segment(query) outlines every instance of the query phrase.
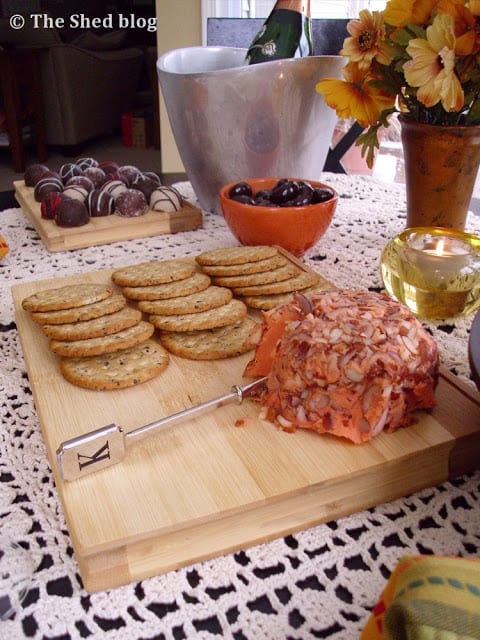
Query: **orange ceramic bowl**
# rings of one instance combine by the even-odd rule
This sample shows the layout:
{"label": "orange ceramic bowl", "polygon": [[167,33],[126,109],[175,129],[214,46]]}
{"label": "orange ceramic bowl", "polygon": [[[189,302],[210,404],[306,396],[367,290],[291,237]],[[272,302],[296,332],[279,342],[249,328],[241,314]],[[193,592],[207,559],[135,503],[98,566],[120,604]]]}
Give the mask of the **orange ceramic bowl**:
{"label": "orange ceramic bowl", "polygon": [[[324,187],[330,189],[333,193],[333,197],[329,201],[298,207],[271,207],[246,204],[230,199],[229,194],[231,187],[241,181],[239,180],[223,186],[220,190],[219,197],[220,203],[224,217],[232,233],[242,245],[279,245],[299,258],[318,241],[330,225],[337,205],[338,193],[329,185],[311,180],[307,181],[314,187]],[[254,178],[242,180],[250,185],[254,194],[263,189],[271,189],[280,179],[272,176],[267,178]]]}

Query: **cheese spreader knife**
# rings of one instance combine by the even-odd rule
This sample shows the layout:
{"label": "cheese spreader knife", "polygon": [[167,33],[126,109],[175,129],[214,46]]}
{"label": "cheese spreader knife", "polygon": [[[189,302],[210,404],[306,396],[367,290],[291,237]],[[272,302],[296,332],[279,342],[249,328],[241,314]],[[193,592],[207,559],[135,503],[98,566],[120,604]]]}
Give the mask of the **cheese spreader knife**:
{"label": "cheese spreader knife", "polygon": [[267,378],[263,377],[253,382],[243,386],[234,385],[229,392],[225,394],[148,424],[128,432],[123,431],[121,427],[115,424],[110,424],[63,442],[56,451],[57,463],[63,480],[68,481],[75,480],[118,463],[125,457],[128,446],[152,434],[156,434],[167,428],[213,410],[235,402],[239,404],[247,397],[264,384]]}

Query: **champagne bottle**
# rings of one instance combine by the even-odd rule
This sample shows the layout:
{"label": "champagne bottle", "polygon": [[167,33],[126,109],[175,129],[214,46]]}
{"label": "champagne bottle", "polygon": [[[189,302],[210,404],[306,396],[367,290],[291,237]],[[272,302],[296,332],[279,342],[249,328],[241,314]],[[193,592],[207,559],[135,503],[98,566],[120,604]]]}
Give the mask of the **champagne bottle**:
{"label": "champagne bottle", "polygon": [[277,0],[273,9],[247,51],[246,60],[247,64],[254,64],[278,59],[313,55],[313,48],[311,34],[310,0]]}

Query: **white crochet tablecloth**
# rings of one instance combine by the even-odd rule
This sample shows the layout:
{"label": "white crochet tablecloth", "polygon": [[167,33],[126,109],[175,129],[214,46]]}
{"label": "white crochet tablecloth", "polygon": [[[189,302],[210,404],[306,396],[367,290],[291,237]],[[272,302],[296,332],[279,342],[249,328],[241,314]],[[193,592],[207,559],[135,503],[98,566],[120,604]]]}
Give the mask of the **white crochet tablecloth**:
{"label": "white crochet tablecloth", "polygon": [[[0,213],[0,231],[10,244],[10,252],[0,263],[0,401],[2,418],[0,430],[0,533],[14,538],[28,549],[36,567],[33,583],[15,618],[0,623],[0,640],[31,638],[41,640],[107,639],[118,640],[162,639],[168,640],[226,638],[237,640],[306,640],[324,638],[351,640],[357,638],[393,567],[403,553],[437,553],[447,555],[478,556],[480,547],[480,471],[407,497],[261,545],[112,590],[89,595],[83,588],[48,463],[16,329],[10,286],[15,283],[120,266],[142,260],[194,255],[206,249],[237,244],[220,216],[205,214],[204,229],[60,253],[49,253],[21,209],[11,209]],[[384,184],[367,177],[326,174],[322,177],[339,191],[340,199],[335,217],[328,232],[304,259],[309,265],[340,286],[380,290],[379,257],[386,242],[405,227],[404,191],[400,185]],[[473,388],[468,369],[467,344],[472,316],[428,325],[440,347],[443,363]],[[470,214],[466,229],[480,233],[480,217]],[[188,182],[177,185],[187,196],[194,197]]]}

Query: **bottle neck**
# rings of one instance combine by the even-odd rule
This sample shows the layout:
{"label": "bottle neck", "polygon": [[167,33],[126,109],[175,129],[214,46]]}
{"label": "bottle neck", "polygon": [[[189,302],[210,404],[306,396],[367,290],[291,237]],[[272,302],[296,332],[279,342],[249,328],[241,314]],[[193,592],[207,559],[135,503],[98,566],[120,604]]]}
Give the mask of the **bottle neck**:
{"label": "bottle neck", "polygon": [[310,0],[277,0],[274,7],[274,10],[281,9],[295,11],[303,14],[309,17],[310,15]]}

